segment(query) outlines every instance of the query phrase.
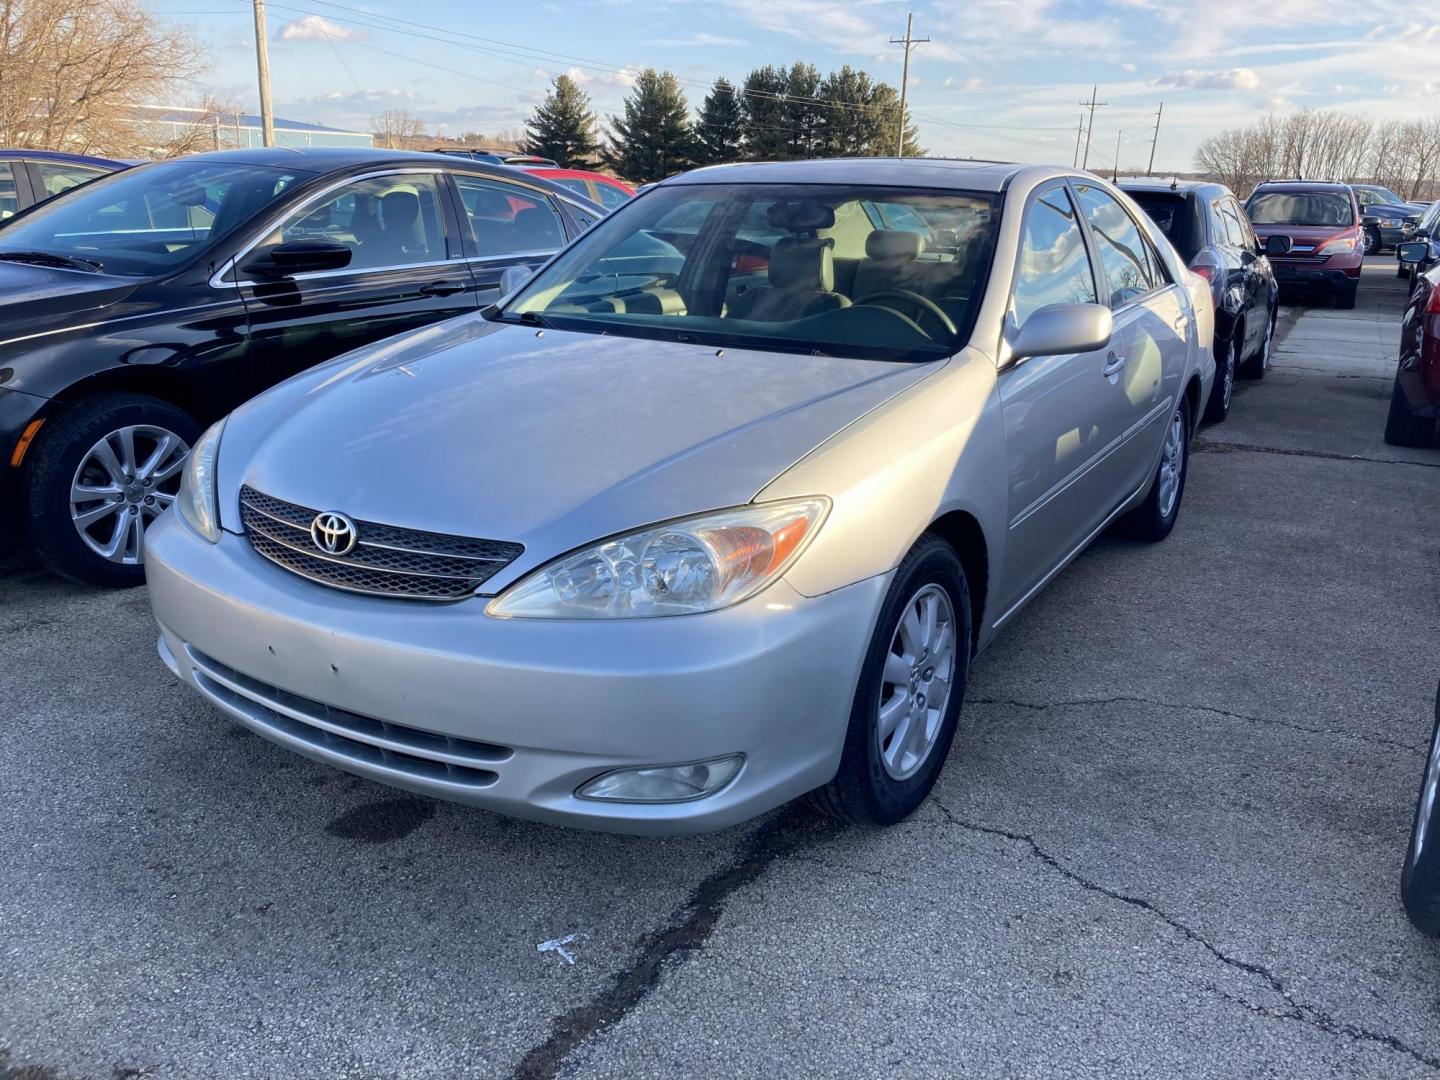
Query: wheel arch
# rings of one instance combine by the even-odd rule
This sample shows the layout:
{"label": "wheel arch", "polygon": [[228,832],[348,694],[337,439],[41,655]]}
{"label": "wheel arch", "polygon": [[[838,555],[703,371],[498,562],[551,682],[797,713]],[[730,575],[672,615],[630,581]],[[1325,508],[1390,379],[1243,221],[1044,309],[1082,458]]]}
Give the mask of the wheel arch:
{"label": "wheel arch", "polygon": [[65,408],[83,399],[100,393],[115,392],[133,393],[153,397],[183,410],[204,426],[216,418],[218,411],[212,402],[195,388],[189,380],[167,369],[147,366],[137,367],[109,367],[77,381],[52,398],[53,407],[46,412]]}
{"label": "wheel arch", "polygon": [[1187,383],[1184,391],[1190,410],[1190,427],[1192,435],[1198,427],[1200,420],[1200,404],[1201,382],[1199,373],[1192,373]]}
{"label": "wheel arch", "polygon": [[953,510],[931,522],[926,531],[944,539],[958,553],[970,590],[971,618],[971,649],[972,655],[978,646],[985,613],[990,571],[989,552],[983,529],[975,516],[964,510]]}

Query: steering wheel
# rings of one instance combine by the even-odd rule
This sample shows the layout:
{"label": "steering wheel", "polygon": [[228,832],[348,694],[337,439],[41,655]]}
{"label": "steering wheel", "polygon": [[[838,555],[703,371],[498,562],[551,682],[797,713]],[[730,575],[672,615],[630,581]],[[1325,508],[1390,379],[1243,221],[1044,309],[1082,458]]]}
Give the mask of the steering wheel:
{"label": "steering wheel", "polygon": [[917,324],[923,317],[929,317],[938,322],[952,340],[958,337],[958,329],[949,316],[933,301],[917,293],[907,290],[896,289],[873,293],[854,302],[856,306],[866,305],[887,306],[876,302],[883,300],[897,301],[914,306]]}

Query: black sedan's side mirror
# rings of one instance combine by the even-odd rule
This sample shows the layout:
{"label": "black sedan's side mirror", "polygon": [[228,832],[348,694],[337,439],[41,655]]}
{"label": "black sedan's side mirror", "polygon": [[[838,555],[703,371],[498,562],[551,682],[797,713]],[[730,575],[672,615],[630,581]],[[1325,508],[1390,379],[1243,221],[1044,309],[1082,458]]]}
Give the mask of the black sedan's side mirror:
{"label": "black sedan's side mirror", "polygon": [[1292,250],[1293,243],[1291,237],[1275,235],[1267,237],[1264,243],[1264,253],[1268,255],[1286,255]]}
{"label": "black sedan's side mirror", "polygon": [[243,268],[248,272],[270,277],[285,277],[299,274],[342,269],[350,263],[352,256],[351,248],[331,239],[316,238],[289,241],[255,254],[246,261]]}

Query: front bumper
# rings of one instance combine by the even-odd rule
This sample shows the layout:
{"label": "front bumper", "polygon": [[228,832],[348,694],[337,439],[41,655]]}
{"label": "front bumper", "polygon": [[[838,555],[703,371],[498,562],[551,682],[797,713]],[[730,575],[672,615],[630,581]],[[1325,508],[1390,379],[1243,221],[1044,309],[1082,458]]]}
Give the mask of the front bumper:
{"label": "front bumper", "polygon": [[[161,630],[159,653],[173,672],[237,721],[276,743],[353,773],[429,796],[463,802],[519,817],[625,833],[701,832],[741,822],[829,781],[838,764],[859,670],[889,576],[876,577],[817,598],[802,597],[782,580],[740,606],[705,615],[617,621],[501,620],[485,616],[483,600],[435,604],[352,595],[308,582],[260,558],[244,538],[227,532],[212,546],[171,513],[147,532],[146,566],[152,604]],[[746,755],[745,766],[728,788],[697,801],[665,804],[614,803],[578,799],[576,787],[615,768],[690,762],[737,752]]]}
{"label": "front bumper", "polygon": [[24,530],[18,503],[18,471],[11,466],[11,459],[26,428],[40,413],[47,403],[47,399],[23,392],[0,388],[0,553],[19,545]]}
{"label": "front bumper", "polygon": [[1278,285],[1283,289],[1335,293],[1342,293],[1358,286],[1361,264],[1360,260],[1353,260],[1354,265],[1335,265],[1343,260],[1351,261],[1353,257],[1335,256],[1322,263],[1289,262],[1272,259],[1272,266]]}

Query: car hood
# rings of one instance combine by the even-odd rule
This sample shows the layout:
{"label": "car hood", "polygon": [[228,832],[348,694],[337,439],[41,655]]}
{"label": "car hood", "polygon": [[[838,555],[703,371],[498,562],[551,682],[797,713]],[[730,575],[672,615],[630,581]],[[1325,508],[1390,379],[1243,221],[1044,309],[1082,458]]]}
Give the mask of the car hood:
{"label": "car hood", "polygon": [[1397,218],[1403,220],[1423,213],[1425,207],[1409,204],[1372,204],[1362,210],[1362,216],[1369,218]]}
{"label": "car hood", "polygon": [[223,524],[238,532],[237,488],[242,484],[307,508],[342,511],[352,518],[450,534],[519,542],[528,548],[519,569],[584,543],[656,521],[748,502],[774,478],[853,420],[942,367],[750,351],[514,326],[466,317],[395,338],[316,368],[243,406],[229,420],[218,457]]}

